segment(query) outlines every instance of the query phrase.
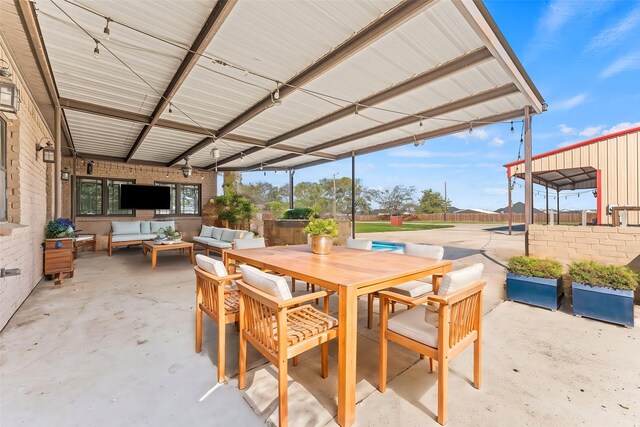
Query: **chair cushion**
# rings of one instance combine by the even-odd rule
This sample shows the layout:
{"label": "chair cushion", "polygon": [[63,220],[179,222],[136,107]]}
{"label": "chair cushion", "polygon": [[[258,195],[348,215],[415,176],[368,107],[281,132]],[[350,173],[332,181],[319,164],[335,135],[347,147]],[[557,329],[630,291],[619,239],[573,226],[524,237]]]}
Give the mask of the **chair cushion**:
{"label": "chair cushion", "polygon": [[415,280],[392,287],[386,290],[410,297],[414,298],[425,294],[431,292],[433,288],[432,284],[419,281]]}
{"label": "chair cushion", "polygon": [[151,234],[150,221],[140,221],[140,233],[143,234]]}
{"label": "chair cushion", "polygon": [[220,240],[231,243],[236,237],[235,238],[236,232],[236,230],[227,229],[223,229],[222,234]]}
{"label": "chair cushion", "polygon": [[264,238],[256,238],[254,239],[235,239],[234,241],[235,249],[243,249],[262,248],[266,247],[265,240]]}
{"label": "chair cushion", "polygon": [[130,234],[112,235],[112,242],[138,241],[151,240],[155,239],[156,234],[142,234],[139,233],[135,234]]}
{"label": "chair cushion", "polygon": [[196,254],[196,263],[198,267],[205,271],[213,274],[218,277],[223,277],[228,275],[225,267],[223,262],[214,259],[201,254]]}
{"label": "chair cushion", "polygon": [[368,250],[372,250],[372,241],[363,239],[359,239],[347,238],[345,242],[345,247],[348,248],[353,249]]}
{"label": "chair cushion", "polygon": [[137,234],[141,233],[140,221],[112,221],[112,234],[115,235]]}
{"label": "chair cushion", "polygon": [[433,303],[436,305],[424,305],[425,312],[424,315],[424,321],[429,324],[434,326],[437,328],[439,323],[438,321],[438,317],[439,303]]}
{"label": "chair cushion", "polygon": [[438,346],[438,328],[433,324],[425,322],[425,310],[422,306],[418,306],[406,311],[404,311],[392,317],[388,321],[388,329],[401,335],[429,346],[435,348]]}
{"label": "chair cushion", "polygon": [[407,242],[405,244],[404,253],[407,255],[442,260],[444,253],[444,248],[441,246],[435,246],[431,245],[419,244]]}
{"label": "chair cushion", "polygon": [[475,282],[480,280],[483,272],[484,266],[482,263],[477,263],[473,265],[456,271],[445,274],[441,282],[438,293],[440,295],[448,294],[459,290]]}
{"label": "chair cushion", "polygon": [[292,298],[292,296],[287,283],[284,277],[269,274],[251,266],[245,265],[240,265],[240,270],[244,281],[249,285],[253,286],[262,291],[268,294],[284,300],[288,300]]}
{"label": "chair cushion", "polygon": [[213,227],[211,234],[211,236],[208,236],[214,239],[219,240],[221,239],[222,233],[224,229],[222,228],[217,227]]}
{"label": "chair cushion", "polygon": [[205,225],[202,225],[201,231],[199,235],[201,237],[212,237],[212,234],[214,227]]}
{"label": "chair cushion", "polygon": [[151,221],[150,224],[151,229],[151,233],[158,233],[161,228],[164,228],[171,227],[174,229],[176,229],[175,225],[175,221],[171,220],[167,221]]}

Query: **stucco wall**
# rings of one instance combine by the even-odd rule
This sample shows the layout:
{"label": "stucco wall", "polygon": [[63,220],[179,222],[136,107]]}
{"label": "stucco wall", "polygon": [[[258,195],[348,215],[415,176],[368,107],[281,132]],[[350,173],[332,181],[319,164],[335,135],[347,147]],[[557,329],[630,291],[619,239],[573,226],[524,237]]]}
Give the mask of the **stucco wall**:
{"label": "stucco wall", "polygon": [[21,276],[0,278],[0,329],[4,327],[14,313],[42,278],[42,251],[41,244],[44,238],[44,228],[48,219],[52,216],[53,196],[52,191],[46,191],[51,187],[53,168],[42,161],[42,154],[35,151],[35,144],[45,137],[53,142],[53,137],[45,124],[44,120],[22,78],[5,47],[4,42],[0,37],[0,57],[11,64],[12,80],[17,83],[21,93],[21,105],[16,119],[10,120],[4,116],[8,124],[7,131],[8,221],[0,223],[0,268],[21,268]]}
{"label": "stucco wall", "polygon": [[574,260],[595,260],[600,262],[631,266],[640,270],[640,227],[581,226],[531,225],[529,229],[529,246],[531,256],[550,257],[562,262],[568,263]]}

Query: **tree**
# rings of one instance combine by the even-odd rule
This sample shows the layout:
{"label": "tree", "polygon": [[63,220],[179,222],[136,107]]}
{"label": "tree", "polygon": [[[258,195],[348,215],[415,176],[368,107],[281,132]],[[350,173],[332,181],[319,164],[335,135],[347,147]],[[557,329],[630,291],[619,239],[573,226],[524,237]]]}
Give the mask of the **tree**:
{"label": "tree", "polygon": [[285,203],[288,199],[287,184],[279,187],[267,182],[257,182],[250,184],[241,184],[240,186],[239,193],[250,199],[255,203],[263,206],[269,202],[278,202]]}
{"label": "tree", "polygon": [[420,213],[445,213],[447,208],[451,205],[451,200],[445,200],[441,193],[435,191],[431,189],[426,189],[428,190],[424,190],[420,199],[417,211]]}
{"label": "tree", "polygon": [[399,214],[412,211],[416,208],[414,196],[415,191],[415,187],[411,186],[397,185],[390,189],[386,189],[380,190],[375,193],[375,200],[381,209],[393,214]]}
{"label": "tree", "polygon": [[299,208],[309,207],[313,209],[315,213],[320,214],[331,211],[331,199],[327,199],[324,190],[320,184],[311,182],[300,182],[294,186],[294,207]]}

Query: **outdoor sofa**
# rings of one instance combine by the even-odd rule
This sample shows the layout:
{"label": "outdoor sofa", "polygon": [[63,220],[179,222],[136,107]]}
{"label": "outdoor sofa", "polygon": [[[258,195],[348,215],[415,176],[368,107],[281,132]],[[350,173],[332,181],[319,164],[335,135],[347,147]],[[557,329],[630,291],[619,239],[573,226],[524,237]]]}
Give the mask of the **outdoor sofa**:
{"label": "outdoor sofa", "polygon": [[112,248],[117,247],[134,245],[139,244],[146,240],[152,240],[156,238],[158,234],[163,234],[160,230],[169,227],[175,228],[175,221],[170,220],[166,221],[111,221],[111,230],[109,234],[108,245],[108,255],[112,256]]}
{"label": "outdoor sofa", "polygon": [[207,257],[211,251],[221,254],[223,250],[232,248],[234,239],[251,239],[255,236],[253,232],[242,230],[236,230],[203,225],[199,235],[193,237],[194,245],[204,248]]}

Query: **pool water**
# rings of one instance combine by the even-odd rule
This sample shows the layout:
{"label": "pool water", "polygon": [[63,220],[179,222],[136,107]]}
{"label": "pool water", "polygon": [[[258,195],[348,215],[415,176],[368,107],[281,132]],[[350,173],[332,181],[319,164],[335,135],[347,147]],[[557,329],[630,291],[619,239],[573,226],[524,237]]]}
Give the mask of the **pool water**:
{"label": "pool water", "polygon": [[404,244],[380,241],[372,241],[372,250],[377,251],[382,251],[396,253],[404,253]]}

